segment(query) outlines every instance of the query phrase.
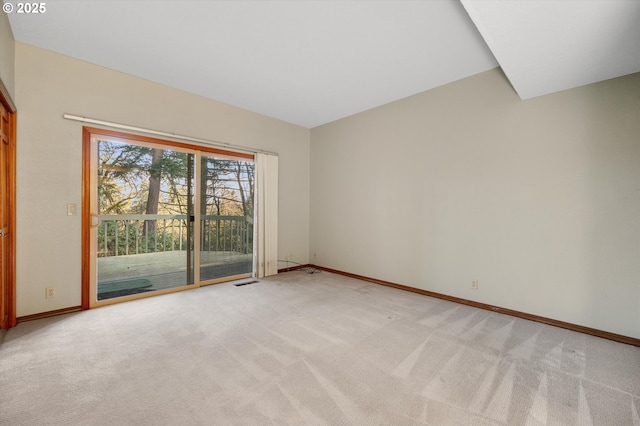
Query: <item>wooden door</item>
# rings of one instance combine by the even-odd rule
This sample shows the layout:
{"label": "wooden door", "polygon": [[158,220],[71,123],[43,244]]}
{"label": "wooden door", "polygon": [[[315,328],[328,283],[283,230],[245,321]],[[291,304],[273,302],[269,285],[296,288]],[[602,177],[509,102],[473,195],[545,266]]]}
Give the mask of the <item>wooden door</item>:
{"label": "wooden door", "polygon": [[13,236],[14,224],[13,205],[13,148],[14,116],[2,102],[0,102],[0,328],[7,328],[15,325],[15,313],[13,308],[15,304],[14,289],[15,284],[13,279],[14,275],[13,267],[14,263]]}

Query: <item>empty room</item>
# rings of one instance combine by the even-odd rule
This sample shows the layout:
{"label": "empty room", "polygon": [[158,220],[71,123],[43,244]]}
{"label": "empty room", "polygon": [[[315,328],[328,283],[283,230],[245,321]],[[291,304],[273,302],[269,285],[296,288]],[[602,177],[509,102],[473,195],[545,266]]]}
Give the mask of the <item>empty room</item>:
{"label": "empty room", "polygon": [[636,0],[335,0],[159,1],[57,0],[27,3],[3,0],[0,18],[0,253],[0,425],[640,425],[640,3]]}

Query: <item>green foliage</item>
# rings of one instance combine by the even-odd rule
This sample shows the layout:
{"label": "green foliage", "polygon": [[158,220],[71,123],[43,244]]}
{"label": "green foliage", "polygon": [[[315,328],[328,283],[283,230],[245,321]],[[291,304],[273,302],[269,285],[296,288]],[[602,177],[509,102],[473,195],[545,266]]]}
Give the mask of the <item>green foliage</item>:
{"label": "green foliage", "polygon": [[[189,186],[193,195],[194,180],[187,177],[188,161],[193,155],[178,151],[164,149],[159,160],[153,161],[153,148],[112,141],[99,141],[98,193],[100,214],[143,214],[147,209],[150,181],[154,178],[160,180],[160,195],[156,211],[160,214],[187,214]],[[200,164],[200,174],[202,206],[201,213],[208,214],[253,216],[254,202],[254,183],[255,177],[254,164],[250,162],[216,158],[203,155]]]}
{"label": "green foliage", "polygon": [[[98,228],[99,256],[109,256],[177,250],[186,250],[187,215],[194,212],[189,206],[194,201],[195,179],[188,176],[188,169],[198,173],[200,181],[200,213],[204,215],[235,216],[234,220],[202,220],[201,249],[247,252],[251,253],[253,227],[245,218],[253,216],[255,171],[254,163],[203,155],[197,168],[193,163],[194,154],[108,140],[101,140],[98,145],[98,184],[99,210],[103,224]],[[131,218],[131,220],[109,220],[109,215],[143,215],[156,212],[161,216],[183,216],[179,219]]]}

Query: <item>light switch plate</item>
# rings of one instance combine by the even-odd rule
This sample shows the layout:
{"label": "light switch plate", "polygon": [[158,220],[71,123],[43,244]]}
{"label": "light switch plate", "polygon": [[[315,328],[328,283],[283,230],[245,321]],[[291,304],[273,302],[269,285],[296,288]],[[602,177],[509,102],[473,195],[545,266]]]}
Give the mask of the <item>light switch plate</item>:
{"label": "light switch plate", "polygon": [[77,209],[78,207],[76,203],[70,203],[68,204],[67,205],[67,215],[71,216],[76,215],[77,215]]}

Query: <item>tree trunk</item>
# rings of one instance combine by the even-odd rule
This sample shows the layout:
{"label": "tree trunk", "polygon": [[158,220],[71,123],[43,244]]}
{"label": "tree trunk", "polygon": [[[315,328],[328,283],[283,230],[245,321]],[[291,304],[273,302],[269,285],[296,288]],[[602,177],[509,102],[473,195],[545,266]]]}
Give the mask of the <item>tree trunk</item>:
{"label": "tree trunk", "polygon": [[254,213],[255,204],[254,203],[254,178],[253,180],[255,170],[254,165],[247,162],[244,162],[246,170],[249,189],[249,205],[244,215],[253,217]]}
{"label": "tree trunk", "polygon": [[[150,169],[148,195],[145,214],[158,214],[160,195],[160,187],[162,174],[161,165],[160,163],[162,159],[164,151],[161,149],[154,148],[152,155],[152,163]],[[143,232],[143,235],[147,236],[155,234],[157,220],[145,220],[145,224]]]}
{"label": "tree trunk", "polygon": [[241,179],[242,169],[242,164],[239,160],[235,162],[236,168],[236,179],[238,184],[240,196],[241,198],[242,208],[244,216],[247,216],[247,207],[245,194]]}
{"label": "tree trunk", "polygon": [[207,215],[208,200],[207,193],[208,195],[209,167],[209,162],[208,157],[203,156],[201,160],[201,169],[200,192],[200,215]]}

